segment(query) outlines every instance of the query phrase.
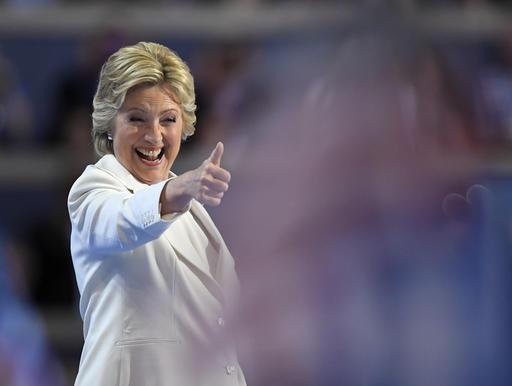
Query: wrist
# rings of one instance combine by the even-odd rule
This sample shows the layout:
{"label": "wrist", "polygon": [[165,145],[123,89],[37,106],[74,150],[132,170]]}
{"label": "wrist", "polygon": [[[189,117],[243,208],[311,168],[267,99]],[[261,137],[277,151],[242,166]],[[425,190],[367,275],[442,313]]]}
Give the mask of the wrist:
{"label": "wrist", "polygon": [[160,198],[160,211],[161,215],[172,214],[170,213],[181,212],[186,211],[189,204],[192,198],[192,196],[186,193],[185,189],[183,187],[179,182],[178,178],[175,178],[168,181],[165,185],[162,191]]}

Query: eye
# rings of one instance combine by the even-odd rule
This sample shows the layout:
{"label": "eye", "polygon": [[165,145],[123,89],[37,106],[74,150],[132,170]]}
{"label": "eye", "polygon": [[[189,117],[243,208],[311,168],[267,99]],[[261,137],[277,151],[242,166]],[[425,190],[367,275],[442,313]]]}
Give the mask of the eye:
{"label": "eye", "polygon": [[177,120],[178,119],[174,116],[169,116],[171,117],[167,117],[163,119],[163,122],[168,123],[175,123]]}
{"label": "eye", "polygon": [[143,119],[141,117],[135,116],[131,116],[130,118],[129,116],[129,121],[132,122],[143,122]]}

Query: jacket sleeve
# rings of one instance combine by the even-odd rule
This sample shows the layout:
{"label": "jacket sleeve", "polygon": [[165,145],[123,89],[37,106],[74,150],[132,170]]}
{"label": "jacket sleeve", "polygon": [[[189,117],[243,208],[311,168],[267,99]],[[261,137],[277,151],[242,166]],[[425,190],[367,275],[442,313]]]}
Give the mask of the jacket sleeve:
{"label": "jacket sleeve", "polygon": [[119,181],[108,173],[93,167],[88,167],[84,173],[75,183],[71,189],[68,198],[68,208],[73,232],[79,237],[82,247],[103,252],[111,252],[131,250],[159,237],[182,212],[162,218],[160,214],[160,195],[167,180],[147,187],[133,193],[129,190]]}

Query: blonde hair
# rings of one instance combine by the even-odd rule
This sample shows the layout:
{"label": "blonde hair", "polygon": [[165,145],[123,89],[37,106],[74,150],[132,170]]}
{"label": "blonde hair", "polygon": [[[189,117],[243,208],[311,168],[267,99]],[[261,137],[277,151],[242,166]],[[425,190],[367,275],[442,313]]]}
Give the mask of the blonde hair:
{"label": "blonde hair", "polygon": [[165,46],[155,43],[140,42],[132,46],[123,47],[109,57],[102,67],[100,74],[98,86],[93,101],[93,110],[92,119],[93,123],[92,134],[95,151],[101,156],[107,154],[113,154],[112,142],[109,138],[113,120],[124,101],[127,93],[130,88],[143,83],[157,84],[163,83],[171,88],[181,106],[184,124],[182,134],[183,140],[195,132],[196,112],[194,84],[193,78],[187,65],[177,54]]}

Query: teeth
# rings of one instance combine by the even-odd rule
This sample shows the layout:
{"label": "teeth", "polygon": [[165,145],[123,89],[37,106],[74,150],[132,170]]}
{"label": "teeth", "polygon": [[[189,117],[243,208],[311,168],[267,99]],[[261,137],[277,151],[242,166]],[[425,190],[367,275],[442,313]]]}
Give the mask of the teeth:
{"label": "teeth", "polygon": [[160,149],[156,150],[143,149],[139,148],[137,150],[144,155],[148,157],[149,157],[153,158],[158,156],[160,152]]}

